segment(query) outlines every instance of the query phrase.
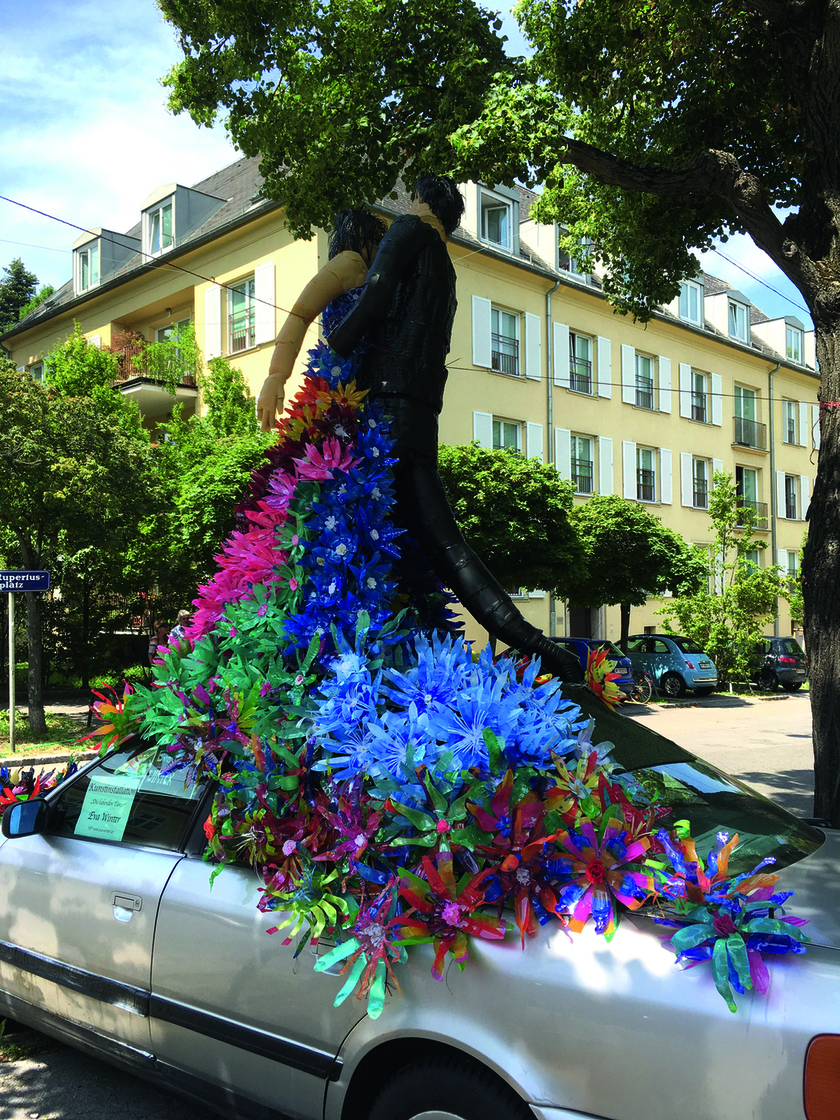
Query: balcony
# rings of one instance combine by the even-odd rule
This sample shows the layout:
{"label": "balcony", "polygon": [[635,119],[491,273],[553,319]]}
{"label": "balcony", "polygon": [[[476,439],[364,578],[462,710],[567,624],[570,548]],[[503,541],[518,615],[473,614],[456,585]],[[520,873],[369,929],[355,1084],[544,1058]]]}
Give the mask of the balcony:
{"label": "balcony", "polygon": [[655,502],[655,473],[653,470],[641,469],[637,469],[637,499],[640,501]]}
{"label": "balcony", "polygon": [[734,444],[760,450],[766,450],[767,446],[766,435],[766,425],[757,422],[743,417],[735,416],[735,433]]}
{"label": "balcony", "polygon": [[[736,504],[739,510],[737,526],[744,528],[749,521],[756,528],[761,529],[765,528],[768,518],[768,507],[767,503],[759,502],[754,500],[738,497]],[[750,509],[753,513],[752,518],[745,512]]]}
{"label": "balcony", "polygon": [[500,335],[493,333],[491,337],[491,365],[492,369],[510,376],[519,376],[519,343],[517,339],[509,336]]}
{"label": "balcony", "polygon": [[593,490],[594,475],[593,464],[590,460],[572,458],[571,463],[572,479],[575,485],[576,492],[582,494],[591,494]]}
{"label": "balcony", "polygon": [[570,388],[574,391],[591,395],[592,391],[592,365],[591,361],[572,356],[570,359]]}

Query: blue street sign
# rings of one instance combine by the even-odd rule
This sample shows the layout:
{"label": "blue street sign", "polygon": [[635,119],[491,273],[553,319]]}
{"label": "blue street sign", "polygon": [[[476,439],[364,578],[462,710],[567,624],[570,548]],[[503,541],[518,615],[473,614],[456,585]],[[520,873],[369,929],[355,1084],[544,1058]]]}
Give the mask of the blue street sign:
{"label": "blue street sign", "polygon": [[34,570],[9,570],[0,572],[0,592],[47,591],[50,586],[50,572]]}

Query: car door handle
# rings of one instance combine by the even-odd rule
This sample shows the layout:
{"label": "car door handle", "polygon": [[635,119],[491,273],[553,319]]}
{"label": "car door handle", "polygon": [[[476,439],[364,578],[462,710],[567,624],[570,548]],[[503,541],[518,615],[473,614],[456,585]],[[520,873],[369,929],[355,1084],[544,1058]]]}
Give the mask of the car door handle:
{"label": "car door handle", "polygon": [[140,911],[142,908],[142,897],[131,895],[120,892],[112,892],[111,897],[111,905],[122,910],[135,911]]}

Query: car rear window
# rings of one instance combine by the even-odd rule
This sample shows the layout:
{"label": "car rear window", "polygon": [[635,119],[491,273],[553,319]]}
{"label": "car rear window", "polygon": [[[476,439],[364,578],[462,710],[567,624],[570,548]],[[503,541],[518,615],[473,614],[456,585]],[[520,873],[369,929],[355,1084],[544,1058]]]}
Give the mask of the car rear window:
{"label": "car rear window", "polygon": [[671,639],[678,647],[682,652],[690,654],[703,654],[706,652],[697,643],[690,639],[679,637],[672,637]]}
{"label": "car rear window", "polygon": [[739,842],[730,860],[729,868],[732,875],[750,872],[760,860],[772,855],[776,862],[769,872],[794,863],[817,850],[825,840],[822,832],[802,821],[737,779],[729,776],[705,761],[694,759],[667,763],[633,771],[633,776],[657,803],[672,810],[662,821],[664,827],[672,828],[677,820],[688,820],[699,854],[705,859],[720,831],[739,835]]}
{"label": "car rear window", "polygon": [[783,639],[780,644],[781,648],[781,652],[799,657],[805,657],[802,649],[795,639],[791,638],[789,639]]}

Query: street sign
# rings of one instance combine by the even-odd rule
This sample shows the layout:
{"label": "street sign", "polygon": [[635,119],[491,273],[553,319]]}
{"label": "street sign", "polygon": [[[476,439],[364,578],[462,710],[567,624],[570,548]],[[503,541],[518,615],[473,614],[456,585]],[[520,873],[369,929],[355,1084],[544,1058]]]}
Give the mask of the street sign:
{"label": "street sign", "polygon": [[46,591],[50,586],[50,572],[34,570],[9,570],[0,572],[0,593],[7,592]]}

